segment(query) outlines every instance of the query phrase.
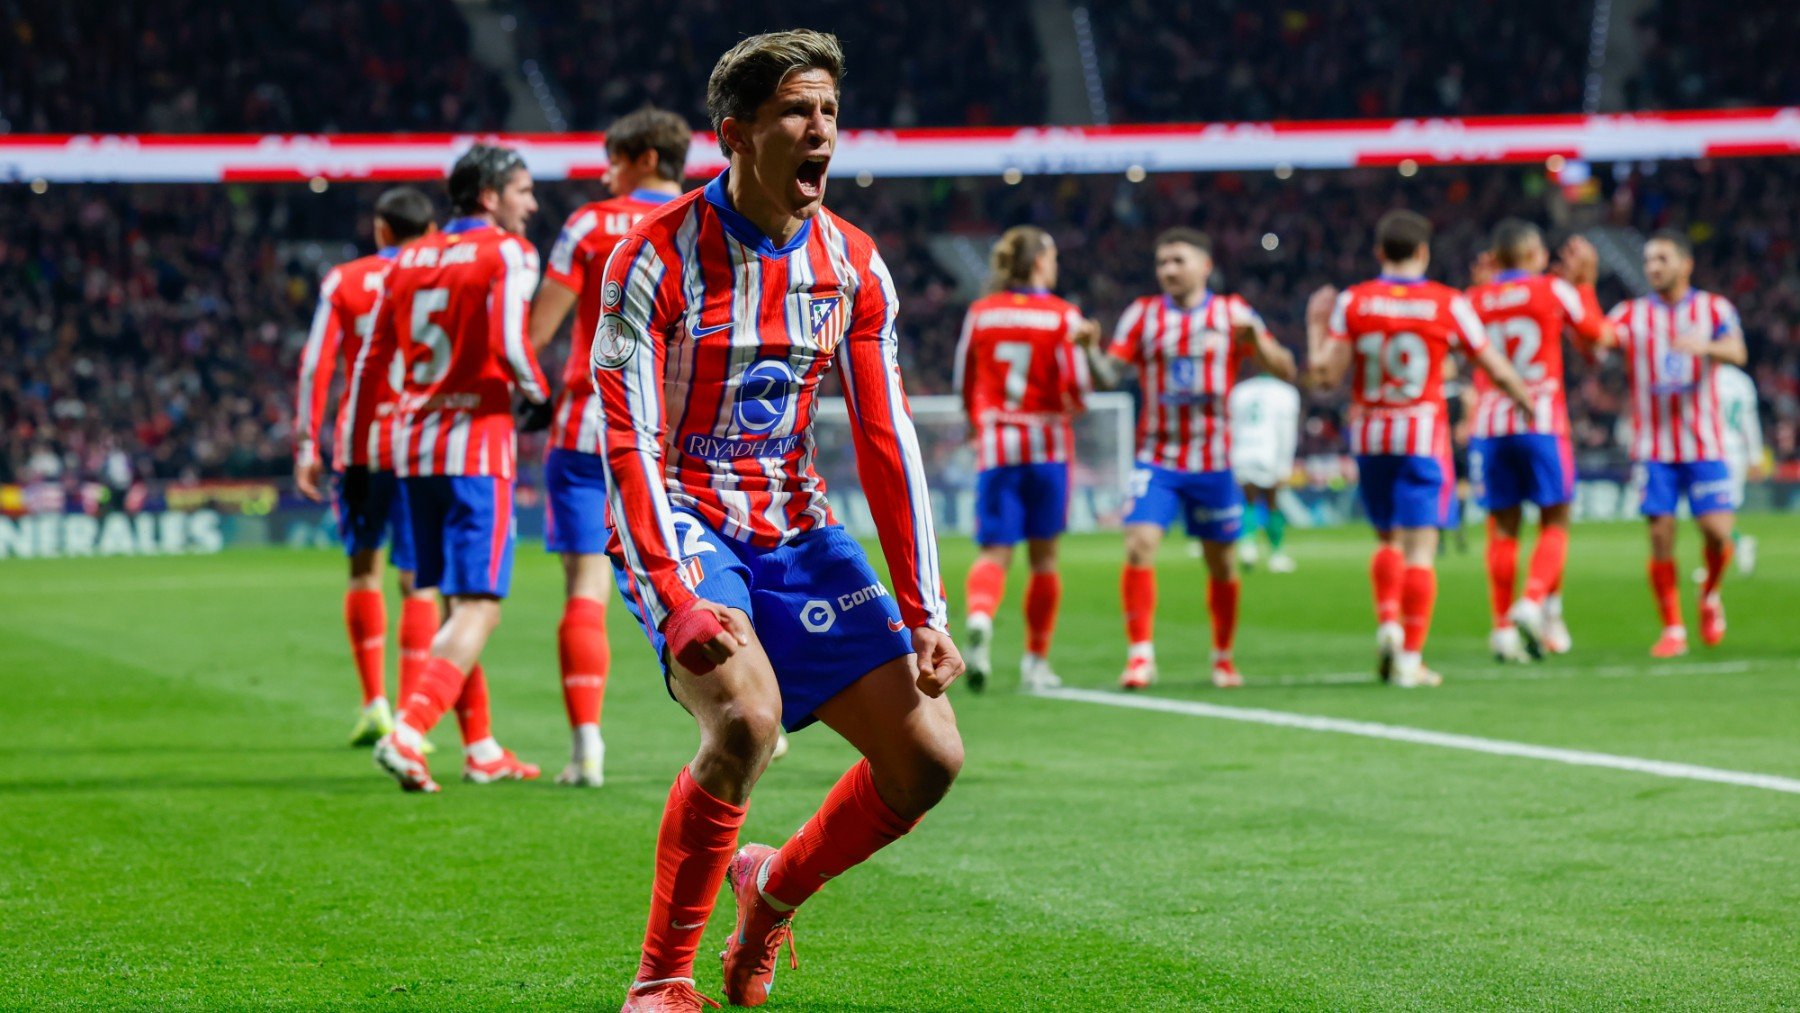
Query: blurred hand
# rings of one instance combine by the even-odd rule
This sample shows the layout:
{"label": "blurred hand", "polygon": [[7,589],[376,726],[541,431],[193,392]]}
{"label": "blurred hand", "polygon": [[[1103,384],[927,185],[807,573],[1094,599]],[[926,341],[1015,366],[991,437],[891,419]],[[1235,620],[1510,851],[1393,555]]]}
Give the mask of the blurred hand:
{"label": "blurred hand", "polygon": [[1080,347],[1087,349],[1097,347],[1101,336],[1101,327],[1097,321],[1091,319],[1083,318],[1074,330],[1072,337],[1075,343]]}
{"label": "blurred hand", "polygon": [[1325,285],[1313,292],[1308,300],[1306,308],[1306,321],[1309,328],[1325,329],[1329,327],[1330,318],[1339,293],[1335,286]]}
{"label": "blurred hand", "polygon": [[965,664],[955,644],[947,633],[928,627],[917,627],[912,630],[912,640],[915,653],[916,686],[929,697],[938,698],[965,671]]}
{"label": "blurred hand", "polygon": [[1678,334],[1671,342],[1670,347],[1673,352],[1699,357],[1708,357],[1713,341],[1702,329],[1687,329]]}
{"label": "blurred hand", "polygon": [[1595,247],[1585,238],[1579,235],[1573,235],[1560,248],[1555,272],[1572,284],[1579,286],[1591,286],[1597,281],[1598,267],[1598,256]]}
{"label": "blurred hand", "polygon": [[1498,263],[1491,250],[1483,250],[1477,256],[1470,268],[1471,285],[1484,285],[1492,282],[1499,272]]}
{"label": "blurred hand", "polygon": [[294,469],[295,484],[302,495],[314,502],[323,502],[323,495],[318,483],[322,475],[322,463],[315,455],[308,458],[297,460]]}
{"label": "blurred hand", "polygon": [[547,429],[551,423],[554,413],[552,401],[535,402],[522,397],[515,405],[515,426],[519,433],[530,433]]}

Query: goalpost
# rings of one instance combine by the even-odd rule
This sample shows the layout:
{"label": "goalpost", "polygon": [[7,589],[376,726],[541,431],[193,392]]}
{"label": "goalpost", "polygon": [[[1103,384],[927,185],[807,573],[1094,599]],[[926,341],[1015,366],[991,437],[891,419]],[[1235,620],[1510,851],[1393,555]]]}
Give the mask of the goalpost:
{"label": "goalpost", "polygon": [[[1069,531],[1087,531],[1117,526],[1124,505],[1127,481],[1133,463],[1134,421],[1131,396],[1120,392],[1098,392],[1087,397],[1088,410],[1074,421],[1076,456],[1071,468]],[[974,527],[975,456],[961,399],[952,395],[911,397],[910,402],[926,471],[934,516],[940,532],[971,535]],[[838,520],[854,535],[870,538],[876,534],[868,504],[869,491],[862,488],[857,474],[848,414],[841,397],[821,398],[816,419],[817,467],[827,486],[828,496]]]}

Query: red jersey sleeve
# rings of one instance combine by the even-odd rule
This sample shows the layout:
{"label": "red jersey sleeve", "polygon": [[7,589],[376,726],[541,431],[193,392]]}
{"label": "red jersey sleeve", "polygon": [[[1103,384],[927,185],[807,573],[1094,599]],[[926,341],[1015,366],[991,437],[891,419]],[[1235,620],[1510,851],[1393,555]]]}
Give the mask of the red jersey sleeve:
{"label": "red jersey sleeve", "polygon": [[1092,380],[1088,370],[1087,359],[1073,338],[1082,318],[1078,310],[1071,306],[1065,311],[1063,331],[1056,345],[1056,359],[1062,384],[1062,395],[1067,410],[1073,413],[1085,412],[1087,397],[1092,391]]}
{"label": "red jersey sleeve", "polygon": [[1142,335],[1146,320],[1148,303],[1140,298],[1132,303],[1117,323],[1112,341],[1107,350],[1109,355],[1122,361],[1135,364],[1140,361],[1142,354]]}
{"label": "red jersey sleeve", "polygon": [[979,381],[977,376],[978,364],[973,361],[974,349],[972,340],[978,302],[966,312],[953,363],[953,389],[960,396],[965,414],[973,418],[974,393]]}
{"label": "red jersey sleeve", "polygon": [[590,268],[593,252],[586,240],[599,224],[599,215],[590,208],[581,208],[571,215],[560,232],[553,246],[544,271],[544,280],[556,282],[576,293],[582,292]]}
{"label": "red jersey sleeve", "polygon": [[539,403],[549,400],[549,385],[539,365],[528,334],[530,301],[536,289],[540,271],[538,254],[528,241],[509,235],[499,243],[500,266],[494,281],[493,298],[498,301],[500,312],[496,314],[500,329],[499,341],[502,361],[513,383],[528,400]]}
{"label": "red jersey sleeve", "polygon": [[343,330],[335,304],[335,295],[341,283],[341,272],[335,267],[326,276],[321,285],[318,302],[300,359],[295,417],[296,457],[301,464],[319,460],[318,437]]}

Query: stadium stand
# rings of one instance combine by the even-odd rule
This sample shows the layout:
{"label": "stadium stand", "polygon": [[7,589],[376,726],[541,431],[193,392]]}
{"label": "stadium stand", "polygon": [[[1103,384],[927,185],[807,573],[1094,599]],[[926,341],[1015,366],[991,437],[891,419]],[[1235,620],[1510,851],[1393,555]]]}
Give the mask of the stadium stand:
{"label": "stadium stand", "polygon": [[1658,109],[1709,106],[1770,106],[1800,104],[1800,68],[1790,56],[1790,42],[1800,30],[1800,6],[1784,0],[1758,0],[1730,5],[1730,17],[1721,17],[1719,6],[1690,0],[1667,0],[1651,5],[1636,24],[1643,58],[1639,71],[1625,85],[1630,108]]}

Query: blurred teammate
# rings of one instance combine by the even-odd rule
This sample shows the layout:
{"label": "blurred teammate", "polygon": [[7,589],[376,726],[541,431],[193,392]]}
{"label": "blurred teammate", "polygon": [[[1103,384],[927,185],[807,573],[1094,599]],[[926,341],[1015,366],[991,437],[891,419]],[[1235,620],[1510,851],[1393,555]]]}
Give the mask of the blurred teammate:
{"label": "blurred teammate", "polygon": [[573,336],[555,409],[545,467],[547,548],[562,555],[567,600],[557,634],[564,703],[572,734],[572,757],[556,783],[579,787],[603,784],[604,745],[600,732],[600,716],[610,657],[603,610],[613,572],[604,554],[608,540],[605,479],[601,454],[601,418],[591,377],[591,347],[602,304],[603,272],[607,256],[632,225],[679,195],[692,131],[681,116],[647,107],[617,120],[606,132],[609,199],[584,204],[569,217],[554,246],[531,315],[532,343],[539,352],[551,341],[572,307],[576,311]]}
{"label": "blurred teammate", "polygon": [[[764,1003],[794,910],[825,884],[909,831],[947,791],[962,762],[962,745],[945,689],[964,669],[950,638],[924,469],[898,371],[895,287],[870,238],[821,208],[836,137],[841,51],[834,36],[798,30],[747,37],[720,58],[708,82],[708,108],[730,168],[702,190],[680,197],[635,227],[610,256],[594,352],[620,588],[665,668],[669,691],[698,721],[700,749],[674,780],[659,830],[654,885],[641,961],[624,1008],[635,1011],[701,1009],[691,973],[694,955],[727,869],[739,914],[723,955],[725,997],[738,1006]],[[785,724],[790,731],[819,719],[864,755],[830,791],[820,809],[778,850],[753,843],[732,854],[751,793]],[[835,522],[813,463],[817,386],[834,367],[842,377],[858,466],[894,583],[890,594],[856,542]]]}
{"label": "blurred teammate", "polygon": [[438,791],[419,748],[421,739],[454,704],[465,745],[464,779],[474,782],[536,778],[539,770],[497,745],[490,732],[487,685],[478,661],[509,589],[514,541],[512,497],[517,452],[513,413],[515,387],[536,416],[548,422],[548,387],[531,349],[526,322],[530,298],[538,279],[538,256],[521,231],[537,207],[530,175],[514,150],[478,144],[456,161],[447,185],[456,216],[443,230],[403,248],[390,272],[373,331],[353,378],[352,396],[397,361],[404,380],[395,434],[395,468],[403,480],[413,524],[420,587],[439,589],[450,611],[413,690],[403,700],[394,731],[376,743],[375,761],[408,791]]}
{"label": "blurred teammate", "polygon": [[1253,358],[1265,372],[1291,381],[1296,375],[1293,356],[1270,334],[1260,318],[1240,296],[1212,292],[1207,286],[1214,267],[1209,236],[1192,229],[1174,228],[1159,235],[1155,249],[1156,278],[1164,294],[1139,298],[1123,313],[1105,357],[1093,360],[1100,383],[1115,385],[1120,365],[1135,366],[1143,394],[1138,419],[1137,464],[1132,476],[1131,500],[1124,518],[1126,559],[1120,580],[1129,647],[1120,686],[1127,689],[1147,688],[1157,677],[1153,633],[1156,593],[1155,557],[1168,524],[1181,518],[1189,536],[1200,539],[1209,573],[1208,602],[1213,625],[1212,682],[1223,689],[1242,685],[1232,658],[1240,590],[1233,545],[1241,533],[1244,498],[1230,467],[1229,397],[1241,362]]}
{"label": "blurred teammate", "polygon": [[1460,291],[1425,279],[1430,257],[1431,224],[1418,213],[1396,209],[1380,218],[1374,238],[1382,275],[1338,293],[1328,286],[1313,293],[1307,308],[1310,373],[1316,388],[1332,388],[1351,370],[1350,445],[1358,463],[1360,495],[1379,542],[1371,564],[1381,676],[1402,687],[1436,686],[1442,679],[1421,660],[1436,596],[1435,560],[1440,528],[1450,522],[1454,490],[1448,411],[1442,387],[1446,359],[1453,349],[1467,353],[1522,411],[1531,412],[1534,403],[1516,372],[1486,337],[1480,319]]}
{"label": "blurred teammate", "polygon": [[1722,296],[1692,288],[1693,250],[1684,233],[1668,230],[1656,232],[1644,246],[1644,269],[1653,294],[1620,304],[1611,312],[1612,338],[1626,361],[1631,386],[1632,454],[1639,467],[1643,489],[1641,511],[1647,520],[1650,539],[1649,579],[1663,628],[1650,654],[1662,659],[1687,653],[1688,639],[1681,613],[1675,565],[1675,511],[1683,495],[1702,535],[1706,574],[1701,588],[1700,629],[1702,642],[1712,647],[1723,640],[1726,624],[1719,587],[1731,557],[1735,509],[1716,374],[1718,364],[1744,365],[1747,351],[1736,309]]}
{"label": "blurred teammate", "polygon": [[991,671],[990,642],[1015,544],[1025,539],[1031,574],[1024,601],[1028,636],[1020,668],[1021,689],[1033,690],[1062,684],[1046,661],[1062,592],[1056,557],[1057,539],[1066,527],[1070,466],[1074,451],[1073,416],[1082,410],[1090,387],[1085,357],[1075,343],[1076,335],[1098,336],[1098,325],[1083,318],[1075,307],[1051,293],[1058,273],[1056,246],[1046,230],[1019,225],[1004,233],[991,252],[990,293],[969,306],[955,360],[955,380],[976,441],[978,465],[975,538],[980,551],[966,581],[968,651],[965,656],[971,688],[979,693]]}
{"label": "blurred teammate", "polygon": [[[415,555],[405,495],[394,473],[392,435],[397,392],[386,373],[370,378],[371,389],[360,407],[346,397],[338,405],[333,441],[334,499],[339,535],[349,560],[349,586],[344,599],[345,622],[362,692],[362,709],[350,739],[353,746],[366,746],[393,729],[393,715],[384,689],[388,612],[380,584],[384,546],[390,541],[401,597],[399,699],[404,700],[425,660],[439,621],[436,593],[414,587]],[[399,246],[434,229],[431,200],[415,188],[399,187],[383,192],[375,204],[373,232],[379,252],[336,266],[325,277],[300,364],[295,427],[298,435],[294,477],[301,494],[321,502],[319,435],[334,371],[341,356],[347,377],[371,332],[384,281]]]}
{"label": "blurred teammate", "polygon": [[1239,546],[1239,560],[1253,566],[1257,559],[1253,538],[1259,529],[1266,535],[1270,552],[1268,567],[1272,573],[1291,573],[1295,568],[1294,560],[1284,552],[1286,518],[1279,505],[1279,493],[1293,473],[1301,413],[1300,393],[1292,384],[1265,373],[1237,383],[1229,397],[1230,453],[1233,475],[1242,488],[1251,511]]}
{"label": "blurred teammate", "polygon": [[[1741,510],[1747,481],[1762,479],[1765,469],[1765,454],[1756,388],[1750,374],[1734,365],[1720,364],[1716,369],[1715,380],[1724,430],[1727,468],[1730,476],[1733,510]],[[1753,536],[1742,534],[1734,525],[1733,540],[1738,571],[1747,576],[1754,571],[1757,542]],[[1703,583],[1705,571],[1703,567],[1695,579]]]}
{"label": "blurred teammate", "polygon": [[[1492,619],[1490,649],[1500,661],[1525,661],[1544,653],[1566,653],[1572,644],[1563,617],[1560,589],[1567,555],[1569,518],[1575,478],[1564,381],[1563,336],[1566,330],[1587,346],[1601,341],[1609,329],[1594,292],[1598,257],[1587,240],[1574,236],[1561,248],[1560,274],[1544,274],[1550,255],[1539,228],[1519,219],[1506,219],[1494,229],[1491,250],[1494,277],[1468,290],[1468,298],[1483,322],[1489,341],[1514,365],[1532,397],[1532,411],[1522,414],[1486,374],[1475,374],[1470,473],[1482,506],[1489,513],[1487,561]],[[1528,501],[1539,508],[1540,530],[1522,597],[1516,597],[1519,543],[1523,506]]]}

